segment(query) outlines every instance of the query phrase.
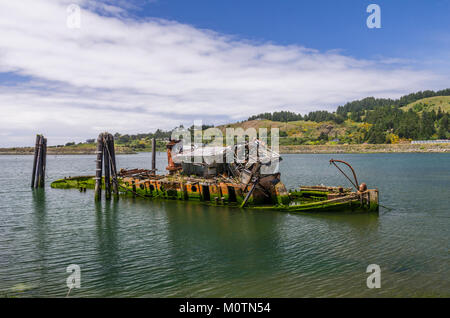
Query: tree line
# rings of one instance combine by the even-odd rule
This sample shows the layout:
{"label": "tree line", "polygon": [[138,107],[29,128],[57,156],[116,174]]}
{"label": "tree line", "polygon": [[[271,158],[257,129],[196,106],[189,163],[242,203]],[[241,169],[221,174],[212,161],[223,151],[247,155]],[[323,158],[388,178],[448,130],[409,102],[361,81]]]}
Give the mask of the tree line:
{"label": "tree line", "polygon": [[345,116],[349,113],[359,113],[368,110],[372,110],[378,107],[390,106],[401,107],[405,106],[409,104],[417,101],[421,99],[426,98],[437,96],[450,96],[450,88],[437,91],[429,90],[421,91],[402,96],[398,99],[390,99],[369,97],[359,100],[349,102],[342,106],[338,106],[336,113]]}
{"label": "tree line", "polygon": [[158,139],[169,139],[172,133],[172,130],[165,131],[160,129],[158,129],[153,133],[144,133],[132,135],[126,134],[123,135],[119,133],[115,133],[114,136],[115,140],[119,142],[119,143],[126,144],[134,141],[138,141],[144,139],[145,139],[149,140],[153,138]]}
{"label": "tree line", "polygon": [[301,120],[310,121],[320,122],[327,121],[333,121],[339,124],[345,121],[345,117],[334,113],[323,110],[314,111],[304,115],[303,116],[299,113],[288,111],[282,111],[270,113],[269,112],[263,113],[249,117],[248,120],[253,120],[264,119],[273,121],[286,122],[297,121]]}
{"label": "tree line", "polygon": [[389,143],[393,135],[403,138],[418,140],[427,140],[436,137],[440,139],[445,139],[450,136],[449,117],[448,113],[442,112],[440,108],[438,112],[434,111],[424,111],[420,114],[410,109],[405,112],[394,106],[384,106],[367,113],[365,121],[372,125],[365,135],[363,140],[369,143]]}

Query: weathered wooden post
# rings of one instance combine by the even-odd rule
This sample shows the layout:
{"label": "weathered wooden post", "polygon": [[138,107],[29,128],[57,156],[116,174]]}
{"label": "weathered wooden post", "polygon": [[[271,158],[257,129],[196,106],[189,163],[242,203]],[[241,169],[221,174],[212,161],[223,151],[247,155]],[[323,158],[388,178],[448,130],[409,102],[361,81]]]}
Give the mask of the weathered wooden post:
{"label": "weathered wooden post", "polygon": [[39,182],[39,187],[44,187],[45,185],[45,180],[46,164],[47,144],[47,139],[42,136],[41,141],[41,166]]}
{"label": "weathered wooden post", "polygon": [[41,134],[39,137],[38,151],[37,158],[37,168],[34,187],[37,188],[40,186],[41,173],[42,169],[42,155],[43,141],[43,137]]}
{"label": "weathered wooden post", "polygon": [[41,149],[41,143],[42,135],[39,135],[39,141],[38,141],[36,153],[37,153],[36,162],[36,172],[34,180],[34,188],[36,188],[38,187],[38,183],[40,176],[40,167]]}
{"label": "weathered wooden post", "polygon": [[104,159],[104,171],[105,179],[104,177],[105,183],[105,196],[106,200],[110,200],[111,198],[111,180],[110,176],[111,176],[110,172],[111,170],[110,165],[111,155],[110,157],[109,140],[109,134],[104,132],[103,137],[103,143],[104,151],[103,149]]}
{"label": "weathered wooden post", "polygon": [[101,200],[102,179],[102,169],[103,149],[103,133],[102,133],[98,136],[97,143],[97,149],[96,154],[97,152],[96,166],[95,187],[95,200],[97,201]]}
{"label": "weathered wooden post", "polygon": [[35,182],[37,165],[38,155],[40,139],[40,134],[39,136],[37,133],[36,138],[34,153],[34,157],[33,166],[31,183],[31,187],[35,188]]}
{"label": "weathered wooden post", "polygon": [[115,154],[114,140],[114,136],[110,134],[108,136],[108,144],[110,152],[111,158],[111,166],[112,184],[113,192],[116,196],[119,194],[118,189],[117,170]]}
{"label": "weathered wooden post", "polygon": [[155,176],[156,174],[156,139],[154,138],[152,138],[152,172]]}

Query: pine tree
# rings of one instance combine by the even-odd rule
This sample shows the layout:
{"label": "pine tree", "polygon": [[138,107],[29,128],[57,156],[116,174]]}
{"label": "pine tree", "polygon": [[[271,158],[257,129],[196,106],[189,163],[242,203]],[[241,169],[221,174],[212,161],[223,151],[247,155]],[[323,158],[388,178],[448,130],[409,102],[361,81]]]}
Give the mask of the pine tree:
{"label": "pine tree", "polygon": [[422,117],[420,123],[420,132],[419,134],[421,139],[429,139],[435,132],[434,121],[433,121],[431,113],[424,111],[423,110]]}
{"label": "pine tree", "polygon": [[445,113],[442,117],[439,122],[439,126],[437,134],[438,134],[438,138],[442,139],[446,139],[447,137],[447,132],[449,132],[449,117],[447,113]]}

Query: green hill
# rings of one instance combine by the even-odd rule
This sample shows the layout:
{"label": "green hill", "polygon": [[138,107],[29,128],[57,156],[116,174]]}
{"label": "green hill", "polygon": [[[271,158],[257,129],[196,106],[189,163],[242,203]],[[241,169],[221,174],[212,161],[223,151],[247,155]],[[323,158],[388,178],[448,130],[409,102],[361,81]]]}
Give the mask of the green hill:
{"label": "green hill", "polygon": [[364,123],[358,123],[351,120],[347,120],[339,124],[333,121],[325,121],[319,122],[303,120],[284,122],[262,119],[258,120],[250,120],[241,122],[218,126],[225,135],[226,128],[241,128],[245,130],[249,128],[255,128],[258,132],[260,128],[266,128],[269,134],[272,128],[279,128],[280,145],[298,145],[303,144],[310,145],[330,143],[361,143],[370,126]]}
{"label": "green hill", "polygon": [[[446,139],[450,137],[449,123],[450,105],[450,89],[436,92],[432,91],[419,92],[406,95],[396,100],[388,99],[376,99],[372,97],[348,103],[344,106],[339,106],[336,112],[316,111],[303,115],[288,111],[268,113],[263,113],[249,117],[247,121],[220,126],[221,130],[229,127],[246,129],[250,127],[257,128],[280,128],[280,145],[304,145],[330,144],[377,143],[375,144],[406,142],[413,140]],[[436,95],[441,92],[446,95]]]}
{"label": "green hill", "polygon": [[444,112],[450,113],[450,96],[433,96],[435,97],[424,98],[409,104],[405,106],[400,108],[405,111],[411,109],[416,112],[428,111],[428,112],[433,110],[437,112],[440,108]]}

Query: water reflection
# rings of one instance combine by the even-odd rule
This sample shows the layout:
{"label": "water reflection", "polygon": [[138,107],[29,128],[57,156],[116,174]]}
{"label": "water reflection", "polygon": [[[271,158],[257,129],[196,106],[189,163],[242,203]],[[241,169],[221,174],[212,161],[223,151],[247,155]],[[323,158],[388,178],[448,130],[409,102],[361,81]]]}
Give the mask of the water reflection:
{"label": "water reflection", "polygon": [[187,202],[171,202],[166,207],[168,222],[168,232],[170,244],[170,258],[169,263],[181,282],[195,282],[197,288],[190,288],[182,284],[181,288],[194,296],[203,282],[232,279],[269,274],[276,270],[278,263],[283,256],[278,247],[279,237],[278,226],[283,216],[264,212],[254,212],[224,207],[213,207]]}
{"label": "water reflection", "polygon": [[49,241],[48,234],[47,207],[45,189],[41,188],[32,189],[32,218],[33,224],[32,228],[34,236],[34,243],[35,247],[32,252],[36,253],[34,257],[37,265],[40,269],[37,274],[36,281],[31,284],[30,293],[35,293],[34,288],[38,286],[45,286],[49,277],[49,272],[48,253],[49,249],[48,242]]}
{"label": "water reflection", "polygon": [[[118,240],[117,235],[119,231],[118,228],[118,201],[116,200],[109,201],[97,202],[95,204],[95,211],[97,243],[97,253],[99,269],[96,272],[96,276],[102,280],[107,280],[108,282],[107,286],[112,286],[116,285],[120,271],[120,259],[118,251]],[[109,292],[105,290],[105,296],[109,294]],[[105,285],[101,283],[101,288],[105,287]]]}
{"label": "water reflection", "polygon": [[298,216],[309,218],[316,220],[321,221],[327,224],[331,229],[344,226],[350,228],[354,234],[359,234],[366,235],[370,233],[377,232],[379,229],[380,224],[379,221],[379,214],[375,212],[361,213],[345,213],[340,212],[336,213],[321,213],[309,214],[305,213]]}

